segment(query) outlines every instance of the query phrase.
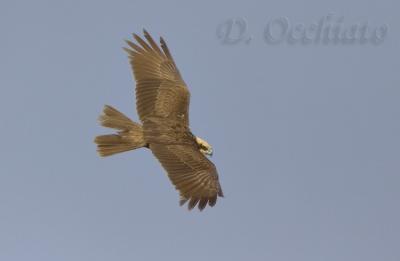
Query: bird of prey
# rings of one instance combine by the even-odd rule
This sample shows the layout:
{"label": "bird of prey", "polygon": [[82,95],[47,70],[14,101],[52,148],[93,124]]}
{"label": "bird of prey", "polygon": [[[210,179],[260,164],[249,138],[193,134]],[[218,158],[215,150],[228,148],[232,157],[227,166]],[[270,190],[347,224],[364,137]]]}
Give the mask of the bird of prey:
{"label": "bird of prey", "polygon": [[136,42],[126,41],[129,47],[123,49],[127,52],[136,82],[136,108],[141,124],[134,122],[113,107],[106,105],[99,119],[101,125],[118,131],[113,134],[97,136],[95,141],[99,155],[104,157],[123,152],[140,148],[148,148],[159,161],[167,173],[171,181],[180,194],[180,206],[188,202],[188,210],[192,209],[197,205],[200,210],[204,209],[208,203],[211,207],[215,205],[218,197],[224,197],[218,178],[216,167],[207,157],[212,155],[213,151],[211,146],[207,142],[193,134],[189,127],[189,107],[190,93],[163,38],[160,36],[160,46],[156,43],[147,31],[143,30],[145,40],[133,33]]}

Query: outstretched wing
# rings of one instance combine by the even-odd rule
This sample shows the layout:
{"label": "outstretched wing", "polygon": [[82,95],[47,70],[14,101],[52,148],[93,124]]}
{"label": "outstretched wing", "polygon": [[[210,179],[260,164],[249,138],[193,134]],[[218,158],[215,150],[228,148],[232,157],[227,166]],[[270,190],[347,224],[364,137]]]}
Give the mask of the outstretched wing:
{"label": "outstretched wing", "polygon": [[150,148],[155,156],[161,163],[164,168],[167,172],[170,179],[180,193],[181,199],[180,203],[182,205],[188,201],[188,208],[192,210],[198,203],[198,209],[203,210],[207,205],[214,206],[216,203],[218,196],[223,197],[223,193],[220,184],[219,184],[217,171],[214,164],[205,157],[196,147],[188,145],[173,145],[151,144]]}
{"label": "outstretched wing", "polygon": [[161,50],[145,29],[144,36],[147,42],[134,33],[133,35],[138,44],[128,41],[126,42],[131,48],[123,48],[128,52],[130,61],[136,81],[136,104],[139,117],[142,122],[149,116],[170,117],[181,119],[187,125],[189,124],[188,116],[190,93],[179,72],[167,46],[163,38],[160,38]]}

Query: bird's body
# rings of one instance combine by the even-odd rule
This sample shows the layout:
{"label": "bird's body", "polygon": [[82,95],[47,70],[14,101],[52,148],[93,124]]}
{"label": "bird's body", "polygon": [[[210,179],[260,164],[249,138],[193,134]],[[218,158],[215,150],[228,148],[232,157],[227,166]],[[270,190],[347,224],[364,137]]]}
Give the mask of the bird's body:
{"label": "bird's body", "polygon": [[100,121],[103,126],[120,130],[115,134],[97,136],[95,140],[98,146],[98,151],[101,156],[108,156],[122,152],[144,147],[150,149],[166,170],[171,181],[180,192],[181,204],[189,201],[188,206],[190,210],[197,205],[201,211],[207,205],[214,206],[218,196],[223,196],[222,190],[219,183],[217,171],[214,165],[205,155],[212,155],[212,148],[208,143],[192,134],[189,125],[189,111],[190,93],[180,74],[164,40],[160,37],[161,50],[148,33],[144,30],[145,41],[138,36],[133,36],[140,45],[127,41],[130,48],[124,48],[128,52],[136,83],[136,105],[138,114],[142,124],[135,123],[118,111],[110,106],[105,106],[103,113],[100,117]]}

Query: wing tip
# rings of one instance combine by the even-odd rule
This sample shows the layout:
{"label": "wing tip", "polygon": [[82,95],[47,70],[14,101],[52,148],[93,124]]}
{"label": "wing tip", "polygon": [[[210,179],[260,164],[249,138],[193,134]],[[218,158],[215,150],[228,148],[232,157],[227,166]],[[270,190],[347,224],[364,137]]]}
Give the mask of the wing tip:
{"label": "wing tip", "polygon": [[165,46],[167,46],[165,41],[163,37],[161,35],[160,37],[160,41],[159,39],[161,46],[167,47]]}
{"label": "wing tip", "polygon": [[214,207],[216,204],[218,196],[222,197],[219,194],[212,197],[207,197],[199,198],[195,197],[187,198],[183,196],[181,196],[181,198],[179,202],[179,205],[182,206],[186,203],[188,202],[187,209],[190,211],[196,207],[197,206],[200,211],[203,211],[206,207],[207,205],[211,207]]}
{"label": "wing tip", "polygon": [[188,201],[188,199],[184,197],[181,197],[180,202],[179,200],[179,205],[182,206]]}

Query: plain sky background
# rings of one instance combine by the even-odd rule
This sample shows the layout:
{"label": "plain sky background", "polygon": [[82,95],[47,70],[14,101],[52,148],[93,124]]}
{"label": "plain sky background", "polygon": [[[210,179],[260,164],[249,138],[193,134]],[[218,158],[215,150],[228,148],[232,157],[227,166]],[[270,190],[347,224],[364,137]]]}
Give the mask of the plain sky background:
{"label": "plain sky background", "polygon": [[[199,1],[190,3],[186,1],[0,1],[0,261],[121,260],[197,260],[350,261],[400,261],[400,58],[399,5],[395,0],[372,1],[286,1]],[[218,168],[225,195],[214,208],[190,211],[177,205],[179,197],[156,159],[146,150],[135,151],[108,158],[97,157],[93,136],[110,132],[99,126],[96,120],[104,104],[111,104],[136,120],[133,79],[126,55],[121,48],[134,31],[139,33],[145,28],[156,38],[164,36],[192,94],[190,113],[193,132],[211,143],[216,151],[212,159]],[[291,22],[309,24],[331,13],[343,17],[346,25],[368,20],[372,28],[386,23],[389,29],[385,42],[379,45],[267,45],[262,38],[263,29],[270,18],[287,17]],[[216,36],[217,25],[233,16],[246,18],[253,39],[249,44],[223,45]]]}

